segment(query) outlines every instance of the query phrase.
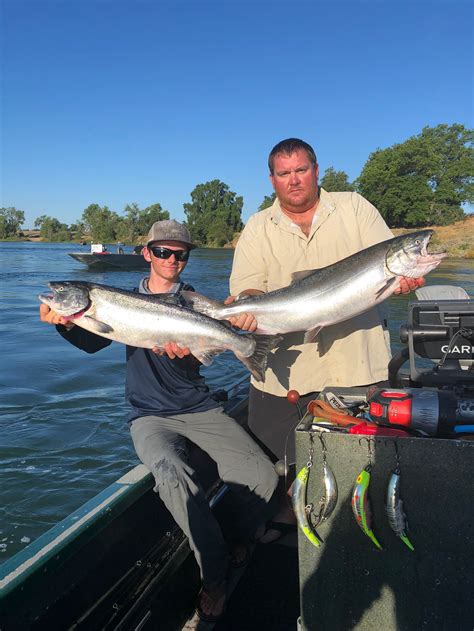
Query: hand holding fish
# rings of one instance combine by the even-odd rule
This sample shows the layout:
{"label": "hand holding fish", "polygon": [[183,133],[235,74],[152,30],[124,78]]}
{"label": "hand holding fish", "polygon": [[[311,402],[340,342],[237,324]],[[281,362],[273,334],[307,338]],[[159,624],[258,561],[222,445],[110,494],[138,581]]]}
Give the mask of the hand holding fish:
{"label": "hand holding fish", "polygon": [[74,323],[59,314],[53,310],[49,308],[46,304],[40,304],[40,320],[43,322],[54,325],[64,325],[67,329],[71,329],[74,325]]}
{"label": "hand holding fish", "polygon": [[182,360],[186,356],[191,355],[191,350],[187,347],[183,347],[179,346],[176,342],[169,342],[162,347],[155,346],[152,350],[155,354],[162,355],[166,354],[170,359],[174,359],[177,357]]}
{"label": "hand holding fish", "polygon": [[418,278],[400,277],[400,284],[399,288],[394,291],[394,295],[408,294],[420,287],[425,286],[425,281],[424,277]]}
{"label": "hand holding fish", "polygon": [[[252,313],[241,313],[237,315],[228,318],[228,320],[232,326],[241,330],[246,331],[253,332],[257,329],[258,325],[256,318]],[[254,290],[250,289],[243,292],[237,296],[229,296],[225,299],[224,304],[231,304],[246,296],[255,295],[259,295],[264,293],[258,290]]]}

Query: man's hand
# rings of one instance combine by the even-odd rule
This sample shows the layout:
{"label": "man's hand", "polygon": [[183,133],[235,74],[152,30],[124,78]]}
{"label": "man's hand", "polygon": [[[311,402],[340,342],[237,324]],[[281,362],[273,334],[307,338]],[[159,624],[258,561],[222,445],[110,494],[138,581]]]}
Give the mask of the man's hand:
{"label": "man's hand", "polygon": [[54,325],[63,325],[69,330],[75,326],[74,323],[60,315],[55,311],[51,310],[49,306],[44,303],[40,305],[40,320],[43,322]]}
{"label": "man's hand", "polygon": [[425,278],[418,278],[400,277],[400,287],[394,291],[394,295],[408,294],[420,287],[425,285]]}
{"label": "man's hand", "polygon": [[[258,324],[256,319],[254,315],[250,313],[242,313],[228,318],[228,320],[232,326],[241,330],[250,332],[254,332],[257,328]],[[225,299],[224,304],[231,304],[236,301],[236,296],[230,296]]]}
{"label": "man's hand", "polygon": [[191,350],[187,347],[180,347],[176,342],[170,342],[165,344],[163,348],[155,347],[152,350],[155,354],[160,355],[167,355],[170,359],[174,359],[177,357],[182,359],[186,356],[191,355]]}

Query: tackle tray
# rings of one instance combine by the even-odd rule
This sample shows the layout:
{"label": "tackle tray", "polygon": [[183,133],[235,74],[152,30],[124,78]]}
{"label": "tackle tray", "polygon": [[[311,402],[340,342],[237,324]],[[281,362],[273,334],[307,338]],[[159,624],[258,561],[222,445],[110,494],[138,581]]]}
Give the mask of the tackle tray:
{"label": "tackle tray", "polygon": [[[472,605],[474,545],[474,479],[472,465],[474,458],[474,441],[455,439],[363,436],[315,431],[311,423],[300,423],[295,433],[297,473],[308,463],[312,434],[314,457],[308,480],[306,502],[316,506],[323,494],[321,434],[327,450],[327,461],[335,476],[338,486],[338,500],[334,513],[316,529],[323,541],[320,548],[314,547],[300,529],[298,535],[301,611],[299,626],[303,631],[360,630],[473,630],[474,616]],[[368,438],[372,439],[372,467],[369,491],[372,509],[372,528],[383,549],[379,551],[358,526],[352,513],[351,498],[356,478],[368,463]],[[401,473],[400,492],[409,526],[409,537],[416,551],[409,550],[390,528],[385,511],[385,498],[389,477],[396,467],[396,444],[398,449]],[[365,389],[328,388],[336,394],[356,400],[365,393]]]}

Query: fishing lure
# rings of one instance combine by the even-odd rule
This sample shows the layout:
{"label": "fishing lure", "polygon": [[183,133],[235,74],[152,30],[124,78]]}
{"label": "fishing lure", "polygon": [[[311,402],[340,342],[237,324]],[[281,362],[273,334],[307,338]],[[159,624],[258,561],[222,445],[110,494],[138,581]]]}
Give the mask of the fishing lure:
{"label": "fishing lure", "polygon": [[316,527],[321,523],[327,520],[333,512],[336,506],[338,499],[338,488],[336,479],[332,470],[328,464],[326,456],[327,450],[322,434],[318,434],[321,442],[323,457],[323,477],[324,493],[319,502],[319,512],[314,525]]}
{"label": "fishing lure", "polygon": [[333,512],[336,506],[338,497],[338,489],[335,477],[327,462],[326,456],[327,450],[326,446],[321,434],[319,436],[321,442],[323,455],[323,477],[324,493],[319,502],[319,512],[313,524],[312,516],[313,512],[313,505],[307,502],[307,485],[311,468],[313,466],[314,446],[314,436],[310,432],[310,442],[309,459],[307,463],[299,472],[293,485],[292,498],[293,507],[299,527],[311,543],[317,547],[320,547],[322,540],[316,532],[316,528],[319,524],[328,519]]}
{"label": "fishing lure", "polygon": [[319,538],[311,521],[311,506],[306,503],[307,488],[307,484],[312,463],[308,462],[299,472],[293,484],[292,497],[292,503],[298,525],[303,533],[314,546],[320,547],[322,540]]}
{"label": "fishing lure", "polygon": [[395,533],[410,550],[414,551],[414,547],[408,538],[407,534],[408,526],[406,516],[403,509],[403,503],[400,496],[400,465],[397,446],[395,443],[397,454],[397,461],[395,469],[390,477],[387,489],[386,500],[386,512],[390,526]]}
{"label": "fishing lure", "polygon": [[383,549],[372,530],[372,513],[369,498],[369,488],[371,477],[371,444],[369,438],[368,442],[369,448],[369,461],[366,467],[361,471],[356,480],[351,501],[353,512],[357,523],[366,536],[370,539],[378,549]]}

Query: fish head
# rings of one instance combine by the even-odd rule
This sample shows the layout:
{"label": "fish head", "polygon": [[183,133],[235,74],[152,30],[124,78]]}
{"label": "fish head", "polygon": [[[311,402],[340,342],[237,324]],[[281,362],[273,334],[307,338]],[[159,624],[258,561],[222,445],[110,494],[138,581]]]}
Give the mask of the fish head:
{"label": "fish head", "polygon": [[398,276],[403,276],[413,278],[419,278],[425,275],[437,267],[442,260],[447,256],[447,252],[431,253],[427,251],[428,244],[434,232],[433,230],[424,230],[402,235],[393,239],[388,249],[386,256],[386,265],[390,272]]}
{"label": "fish head", "polygon": [[39,294],[40,301],[48,305],[53,310],[64,317],[70,317],[86,310],[90,304],[90,300],[89,291],[87,287],[72,281],[54,281],[47,284],[53,292],[50,294]]}

